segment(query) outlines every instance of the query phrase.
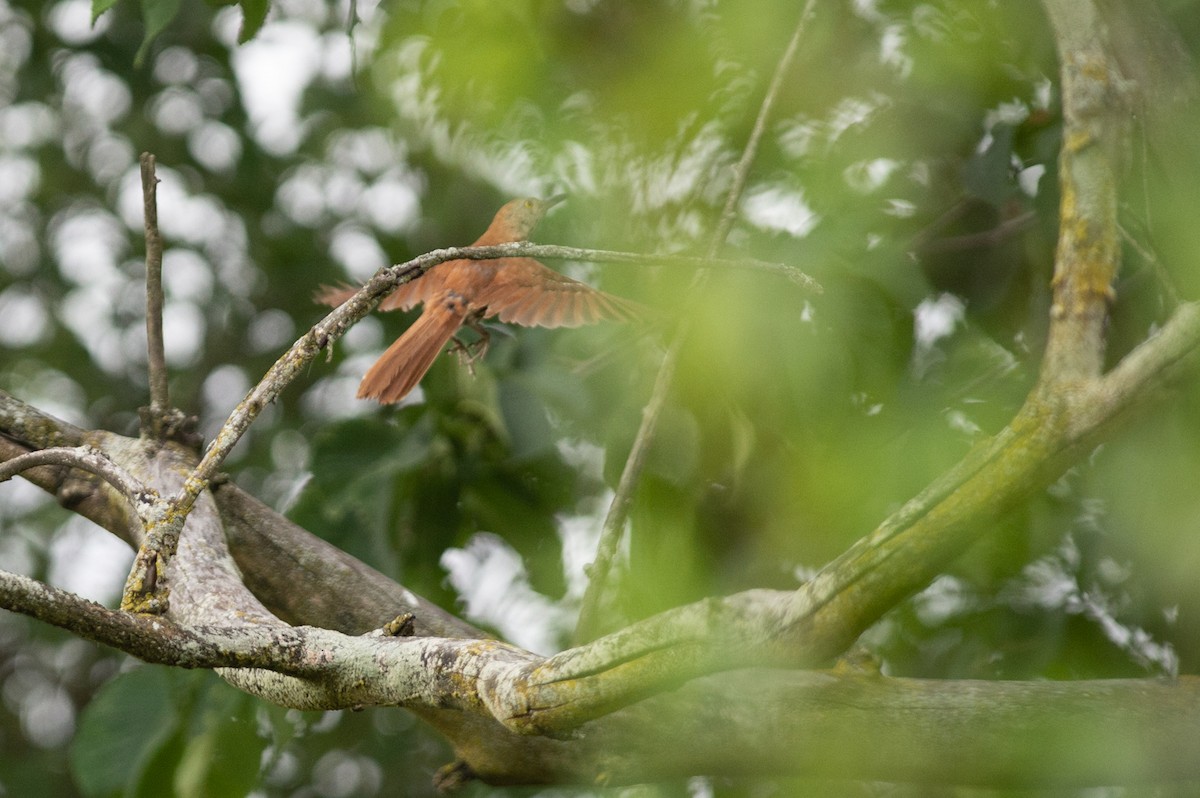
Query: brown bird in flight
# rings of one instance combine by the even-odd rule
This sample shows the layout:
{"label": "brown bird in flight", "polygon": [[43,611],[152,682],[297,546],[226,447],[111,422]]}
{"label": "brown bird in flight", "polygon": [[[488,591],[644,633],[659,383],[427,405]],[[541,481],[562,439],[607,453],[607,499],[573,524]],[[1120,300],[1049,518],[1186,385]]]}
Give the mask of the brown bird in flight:
{"label": "brown bird in flight", "polygon": [[[386,403],[399,402],[417,385],[444,347],[454,338],[453,348],[468,355],[471,361],[485,354],[490,337],[479,321],[495,316],[501,321],[525,326],[574,327],[607,319],[627,322],[641,315],[638,305],[564,276],[529,258],[503,258],[488,260],[455,260],[445,262],[400,287],[378,305],[381,310],[408,310],[424,302],[424,311],[366,372],[356,396]],[[525,198],[511,200],[499,210],[487,230],[474,242],[473,247],[525,241],[546,212],[565,198],[561,195],[545,200]],[[329,306],[338,306],[357,291],[356,287],[321,287],[314,299]],[[473,351],[453,337],[464,324],[481,335]]]}

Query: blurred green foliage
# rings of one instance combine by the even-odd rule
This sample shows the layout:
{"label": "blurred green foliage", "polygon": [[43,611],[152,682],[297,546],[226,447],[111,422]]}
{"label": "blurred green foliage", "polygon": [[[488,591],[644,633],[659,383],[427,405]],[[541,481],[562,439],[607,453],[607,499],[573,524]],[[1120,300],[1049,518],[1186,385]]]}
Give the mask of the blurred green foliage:
{"label": "blurred green foliage", "polygon": [[[406,321],[400,314],[370,319],[317,364],[255,426],[228,466],[233,478],[350,553],[454,609],[457,597],[440,558],[482,531],[499,534],[515,550],[533,592],[570,610],[578,598],[565,519],[587,518],[592,529],[617,483],[674,320],[694,317],[657,442],[636,498],[611,626],[697,598],[751,587],[795,587],[1012,416],[1038,372],[1057,214],[1058,70],[1047,26],[1033,3],[820,3],[787,79],[724,252],[791,264],[819,278],[824,294],[755,272],[715,272],[696,296],[692,274],[673,267],[553,265],[653,308],[662,316],[643,326],[500,334],[475,376],[442,357],[422,383],[423,401],[384,410],[350,398],[360,376]],[[210,434],[282,350],[323,312],[310,302],[318,284],[347,280],[439,246],[472,241],[508,196],[568,192],[536,237],[545,243],[702,254],[798,7],[773,0],[360,2],[351,27],[341,6],[117,3],[90,28],[81,3],[0,0],[0,388],[83,425],[132,433],[144,398],[137,152],[155,152],[160,167],[173,399]],[[864,639],[889,672],[930,677],[1072,678],[1196,671],[1196,386],[1185,386],[1019,511],[979,525],[980,544],[928,590],[887,616]],[[0,784],[13,795],[137,795],[173,783],[179,795],[335,795],[329,772],[356,773],[361,794],[427,794],[430,770],[449,755],[399,712],[336,716],[332,720],[262,707],[211,678],[142,668],[109,681],[120,660],[36,624],[0,616]],[[1187,153],[1151,152],[1149,134],[1135,129],[1122,224],[1130,231],[1112,329],[1112,359],[1128,351],[1171,312],[1172,285],[1195,297],[1195,200],[1171,188]],[[0,506],[0,566],[46,578],[73,563],[60,512],[28,493]],[[67,695],[60,735],[31,733],[36,683]],[[1196,48],[1194,0],[1165,4],[1188,49]]]}

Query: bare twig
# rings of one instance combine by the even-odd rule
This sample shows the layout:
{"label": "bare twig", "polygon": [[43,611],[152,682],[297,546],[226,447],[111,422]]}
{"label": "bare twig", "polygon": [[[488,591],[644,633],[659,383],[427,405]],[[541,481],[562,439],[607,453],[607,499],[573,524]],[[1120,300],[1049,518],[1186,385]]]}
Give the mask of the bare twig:
{"label": "bare twig", "polygon": [[[802,271],[787,264],[751,259],[723,259],[687,255],[649,254],[522,242],[512,242],[499,245],[452,248],[437,251],[451,253],[451,259],[490,259],[514,257],[573,260],[589,262],[689,268],[697,270],[705,270],[714,268],[759,271],[784,277],[811,293],[820,294],[823,290],[818,281]],[[402,264],[391,268],[400,269],[409,264]]]}
{"label": "bare twig", "polygon": [[806,275],[782,264],[751,260],[715,261],[685,256],[666,256],[537,245],[524,242],[481,247],[455,247],[436,250],[380,271],[360,289],[357,294],[330,313],[289,348],[235,409],[212,442],[176,500],[176,509],[185,515],[198,495],[208,484],[228,454],[264,407],[275,399],[289,383],[303,372],[320,351],[341,337],[353,325],[373,309],[381,299],[400,285],[417,278],[440,263],[460,259],[494,259],[514,256],[560,258],[600,262],[647,263],[713,267],[727,264],[731,267],[763,270],[783,274],[811,290],[820,291],[820,285]]}
{"label": "bare twig", "polygon": [[157,441],[174,440],[197,449],[201,441],[195,430],[197,420],[170,406],[168,374],[164,350],[163,319],[164,297],[162,281],[163,246],[157,220],[157,185],[159,181],[155,173],[155,156],[148,152],[141,155],[141,171],[145,240],[147,357],[150,405],[139,408],[142,436]]}
{"label": "bare twig", "polygon": [[155,490],[144,485],[116,464],[103,452],[91,446],[84,445],[75,447],[55,447],[29,452],[0,463],[0,483],[31,469],[46,466],[80,469],[96,475],[117,489],[129,503],[141,524],[141,543],[126,583],[122,607],[143,612],[161,612],[166,608],[167,592],[165,583],[161,581],[167,560],[174,554],[178,541],[178,529],[183,523],[172,520],[168,505]]}
{"label": "bare twig", "polygon": [[[574,638],[576,644],[588,641],[596,635],[599,625],[597,618],[610,572],[650,448],[654,441],[658,422],[672,384],[681,348],[691,331],[692,313],[683,315],[661,364],[652,393],[603,525],[595,557],[588,570],[589,582],[583,598]],[[808,0],[790,40],[778,63],[762,102],[753,128],[733,173],[733,180],[721,215],[709,243],[708,254],[712,259],[724,244],[736,216],[738,206],[774,104],[815,5],[815,0]],[[703,271],[694,280],[690,294],[694,296],[708,276]]]}
{"label": "bare twig", "polygon": [[[716,248],[710,247],[709,257],[677,255],[648,255],[644,254],[525,243],[512,244],[513,253],[528,257],[552,259],[558,258],[594,262],[619,263],[692,268],[700,270],[719,269],[738,269],[767,272],[785,277],[797,285],[813,293],[821,294],[822,288],[816,280],[799,269],[786,264],[750,259],[717,259],[715,253]],[[473,249],[484,251],[493,249],[487,246]]]}
{"label": "bare twig", "polygon": [[740,159],[733,172],[734,181],[727,195],[726,202],[719,223],[710,241],[709,254],[713,257],[724,244],[736,218],[738,204],[742,197],[749,174],[765,132],[767,123],[787,72],[791,65],[805,29],[815,7],[815,0],[808,0],[802,11],[796,27],[777,65],[770,84],[765,94],[754,125]]}
{"label": "bare twig", "polygon": [[121,492],[135,508],[157,498],[155,493],[147,489],[99,450],[87,445],[74,447],[59,447],[36,450],[0,463],[0,483],[32,468],[49,465],[80,469],[99,476]]}
{"label": "bare twig", "polygon": [[169,410],[168,380],[164,348],[163,328],[162,243],[157,220],[156,192],[158,180],[155,173],[155,156],[148,152],[140,155],[146,254],[146,317],[148,368],[150,393],[150,414],[160,418]]}

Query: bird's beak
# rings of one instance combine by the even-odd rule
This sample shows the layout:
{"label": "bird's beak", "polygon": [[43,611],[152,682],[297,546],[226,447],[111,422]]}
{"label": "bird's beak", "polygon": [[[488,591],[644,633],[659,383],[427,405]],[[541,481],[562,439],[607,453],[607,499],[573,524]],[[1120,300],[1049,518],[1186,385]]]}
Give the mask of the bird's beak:
{"label": "bird's beak", "polygon": [[545,209],[548,209],[561,203],[567,199],[569,195],[563,194],[557,194],[543,201]]}

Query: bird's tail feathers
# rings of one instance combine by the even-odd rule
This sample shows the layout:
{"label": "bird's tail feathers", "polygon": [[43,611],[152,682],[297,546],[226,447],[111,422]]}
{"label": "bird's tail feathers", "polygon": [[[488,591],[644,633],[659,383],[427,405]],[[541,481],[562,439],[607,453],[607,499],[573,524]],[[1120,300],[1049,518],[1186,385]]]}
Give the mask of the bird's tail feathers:
{"label": "bird's tail feathers", "polygon": [[423,313],[384,353],[366,373],[359,387],[357,398],[373,399],[385,404],[399,402],[418,384],[447,343],[463,323],[464,316],[442,301],[426,305]]}

